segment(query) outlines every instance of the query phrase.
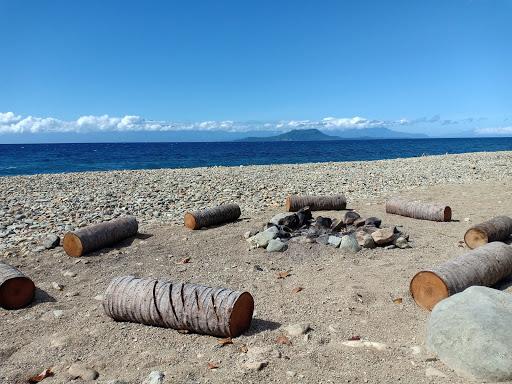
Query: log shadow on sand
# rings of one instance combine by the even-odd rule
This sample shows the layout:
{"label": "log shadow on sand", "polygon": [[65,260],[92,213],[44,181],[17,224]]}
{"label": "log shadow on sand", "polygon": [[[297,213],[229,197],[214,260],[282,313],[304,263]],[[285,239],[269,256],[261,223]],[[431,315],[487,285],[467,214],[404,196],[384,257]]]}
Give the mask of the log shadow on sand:
{"label": "log shadow on sand", "polygon": [[251,325],[249,329],[244,333],[244,335],[249,336],[255,335],[262,332],[269,330],[275,330],[281,327],[282,324],[277,322],[262,319],[254,318],[251,323]]}

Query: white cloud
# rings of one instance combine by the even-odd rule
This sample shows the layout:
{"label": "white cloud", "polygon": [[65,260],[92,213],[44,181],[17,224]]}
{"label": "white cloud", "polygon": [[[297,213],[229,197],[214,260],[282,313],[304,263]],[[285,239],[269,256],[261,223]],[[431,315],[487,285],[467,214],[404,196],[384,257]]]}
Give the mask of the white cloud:
{"label": "white cloud", "polygon": [[475,129],[474,133],[478,134],[483,135],[491,135],[495,134],[500,135],[507,135],[512,134],[512,126],[506,126],[508,127],[503,127],[483,128]]}
{"label": "white cloud", "polygon": [[75,120],[70,121],[57,119],[52,117],[38,117],[17,115],[12,112],[0,113],[0,134],[12,133],[17,134],[31,133],[74,132],[78,133],[99,132],[154,131],[221,131],[236,132],[259,131],[287,131],[293,129],[299,129],[318,128],[324,130],[334,130],[361,129],[381,127],[394,127],[412,123],[409,119],[389,120],[381,120],[369,119],[359,116],[342,118],[328,117],[318,120],[289,120],[274,122],[270,121],[262,122],[255,121],[241,122],[228,120],[220,121],[182,122],[148,120],[140,116],[129,115],[122,117],[112,117],[108,115],[95,116],[91,115],[82,116]]}

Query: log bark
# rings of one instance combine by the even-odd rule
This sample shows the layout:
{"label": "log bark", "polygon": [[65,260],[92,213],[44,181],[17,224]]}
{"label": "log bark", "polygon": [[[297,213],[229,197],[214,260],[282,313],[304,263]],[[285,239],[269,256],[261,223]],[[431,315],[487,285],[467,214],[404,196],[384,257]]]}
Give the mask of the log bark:
{"label": "log bark", "polygon": [[512,246],[499,242],[492,242],[470,251],[444,263],[437,267],[419,272],[412,279],[410,285],[410,292],[417,304],[424,308],[431,310],[441,300],[474,285],[485,286],[492,286],[502,279],[512,274]]}
{"label": "log bark", "polygon": [[323,196],[303,195],[291,195],[286,198],[286,210],[290,212],[295,212],[305,207],[309,207],[311,211],[332,210],[342,210],[346,209],[347,204],[346,199],[344,195]]}
{"label": "log bark", "polygon": [[469,248],[473,249],[490,242],[497,241],[506,241],[512,233],[512,218],[505,216],[497,216],[488,221],[476,225],[467,230],[464,236],[464,240]]}
{"label": "log bark", "polygon": [[0,307],[7,309],[18,309],[26,306],[33,300],[35,293],[35,286],[31,279],[25,276],[24,274],[14,267],[0,261]]}
{"label": "log bark", "polygon": [[386,202],[386,212],[389,213],[418,219],[443,222],[447,221],[451,221],[452,213],[451,208],[443,204],[435,203],[427,203],[407,200],[399,197],[395,197]]}
{"label": "log bark", "polygon": [[241,214],[241,208],[236,204],[223,204],[216,207],[185,213],[184,222],[185,226],[191,229],[198,229],[205,227],[213,226],[237,220]]}
{"label": "log bark", "polygon": [[248,292],[244,292],[221,288],[212,288],[195,284],[175,283],[153,279],[143,279],[132,276],[123,276],[113,279],[106,291],[103,306],[107,315],[117,321],[127,321],[182,330],[187,330],[197,333],[223,337],[234,337],[238,336],[248,329],[251,323],[254,306],[253,298]]}
{"label": "log bark", "polygon": [[135,217],[131,216],[127,216],[82,228],[73,232],[69,232],[64,236],[63,245],[64,250],[69,256],[78,257],[121,241],[125,239],[136,235],[138,231],[138,223]]}

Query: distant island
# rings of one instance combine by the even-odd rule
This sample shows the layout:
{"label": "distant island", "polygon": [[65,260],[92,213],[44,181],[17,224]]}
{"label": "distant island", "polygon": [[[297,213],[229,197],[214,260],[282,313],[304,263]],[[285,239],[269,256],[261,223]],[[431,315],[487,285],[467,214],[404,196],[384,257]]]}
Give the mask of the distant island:
{"label": "distant island", "polygon": [[272,136],[264,137],[248,137],[236,140],[238,142],[264,142],[287,141],[332,141],[341,140],[360,139],[364,140],[371,139],[387,139],[410,138],[425,138],[429,136],[421,134],[413,134],[391,130],[386,128],[368,128],[366,129],[353,129],[334,132],[338,135],[328,135],[317,129],[298,129]]}

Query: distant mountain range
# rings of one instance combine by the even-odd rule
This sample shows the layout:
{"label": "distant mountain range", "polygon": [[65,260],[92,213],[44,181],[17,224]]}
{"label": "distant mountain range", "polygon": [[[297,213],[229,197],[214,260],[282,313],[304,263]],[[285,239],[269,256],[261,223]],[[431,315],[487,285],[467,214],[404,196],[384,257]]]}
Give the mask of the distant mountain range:
{"label": "distant mountain range", "polygon": [[234,141],[243,142],[264,142],[287,141],[330,141],[337,140],[360,139],[386,139],[409,138],[425,138],[429,136],[421,134],[413,134],[395,131],[385,128],[368,128],[366,129],[354,129],[339,131],[334,131],[335,135],[328,135],[317,129],[304,129],[294,130],[273,136],[263,137],[248,137],[236,140]]}

